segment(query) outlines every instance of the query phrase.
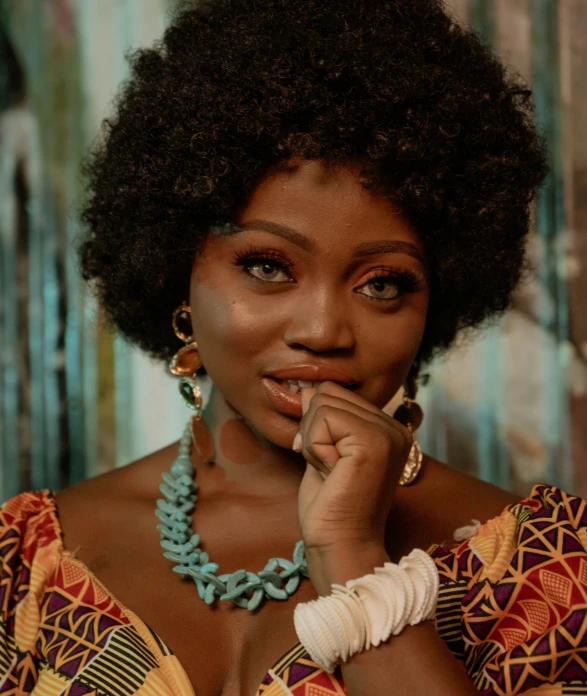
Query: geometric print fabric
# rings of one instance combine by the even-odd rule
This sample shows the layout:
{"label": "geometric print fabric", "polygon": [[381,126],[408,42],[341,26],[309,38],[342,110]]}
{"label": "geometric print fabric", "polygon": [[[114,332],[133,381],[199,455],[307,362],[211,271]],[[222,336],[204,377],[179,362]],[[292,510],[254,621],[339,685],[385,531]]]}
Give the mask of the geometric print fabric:
{"label": "geometric print fabric", "polygon": [[[587,693],[587,502],[546,485],[536,485],[528,498],[481,526],[475,536],[451,548],[437,545],[428,550],[439,571],[440,590],[436,616],[436,630],[485,696],[563,696]],[[195,696],[186,673],[166,644],[134,614],[119,603],[82,563],[64,550],[53,492],[24,493],[6,502],[0,511],[0,694],[54,696]],[[343,696],[345,692],[340,666],[331,675],[323,671],[298,642],[267,673],[256,696]]]}
{"label": "geometric print fabric", "polygon": [[[587,502],[555,488],[538,484],[527,500],[507,510],[473,537],[452,550],[439,546],[430,551],[439,568],[441,583],[467,582],[469,589],[461,602],[462,632],[465,663],[478,688],[487,694],[556,694],[587,693],[587,586],[585,532],[587,528]],[[488,555],[484,534],[499,538],[502,546],[510,544],[511,552],[498,579],[491,577],[491,568],[498,560],[496,551]],[[514,534],[510,540],[504,539],[504,529]]]}

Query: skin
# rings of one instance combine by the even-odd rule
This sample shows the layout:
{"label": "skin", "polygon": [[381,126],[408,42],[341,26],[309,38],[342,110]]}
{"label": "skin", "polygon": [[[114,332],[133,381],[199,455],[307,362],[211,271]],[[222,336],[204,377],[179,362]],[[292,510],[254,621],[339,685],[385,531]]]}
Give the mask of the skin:
{"label": "skin", "polygon": [[[290,468],[292,459],[289,452],[298,423],[263,406],[260,378],[264,372],[284,365],[320,362],[340,366],[361,381],[361,397],[382,409],[401,386],[415,358],[424,331],[428,304],[428,289],[424,247],[414,229],[388,200],[373,196],[358,183],[356,170],[347,168],[331,171],[316,162],[305,162],[288,171],[273,174],[262,181],[235,222],[250,229],[235,235],[216,235],[210,238],[194,269],[190,297],[193,331],[204,364],[219,392],[264,440],[279,447],[272,450],[272,469]],[[280,274],[271,288],[233,264],[234,254],[246,250],[250,245],[282,252],[295,263],[295,283],[285,283],[286,274]],[[411,271],[423,277],[417,290],[395,302],[373,301],[364,296],[374,290],[362,287],[376,269],[383,267]],[[401,241],[410,245],[423,261],[404,253],[388,253],[365,257],[360,266],[349,269],[349,261],[358,239],[362,242],[386,240]],[[256,219],[289,226],[316,246],[311,253],[254,225]],[[349,270],[353,270],[349,278],[343,276]]]}
{"label": "skin", "polygon": [[[205,464],[192,453],[199,489],[194,523],[211,557],[225,571],[262,568],[270,555],[290,557],[296,540],[305,538],[311,576],[287,602],[270,602],[254,616],[223,603],[212,610],[196,597],[193,585],[175,578],[161,552],[153,513],[162,471],[168,470],[177,452],[176,443],[133,464],[59,493],[58,504],[66,548],[88,567],[114,596],[149,624],[175,652],[199,696],[253,694],[270,665],[297,641],[292,618],[295,605],[328,593],[329,584],[372,572],[373,567],[434,543],[451,543],[454,528],[498,515],[515,497],[426,458],[418,482],[406,488],[396,486],[411,443],[409,431],[382,410],[402,385],[416,355],[424,330],[429,299],[425,250],[417,232],[392,203],[363,189],[354,166],[327,168],[318,162],[292,162],[287,170],[269,173],[234,218],[242,232],[212,234],[193,267],[190,295],[193,329],[203,363],[215,385],[207,411],[217,452],[215,464]],[[342,670],[350,696],[379,692],[391,674],[413,694],[438,692],[438,674],[453,695],[473,693],[430,624],[408,629],[392,643],[354,658]],[[285,366],[320,363],[343,368],[360,382],[355,392],[329,381],[304,393],[304,414],[301,420],[281,415],[265,397],[260,378],[269,370]],[[292,271],[271,276],[285,282],[278,286],[260,282],[272,274],[234,264],[236,254],[251,246],[278,251],[293,263]],[[420,280],[405,294],[387,303],[364,297],[379,288],[367,283],[374,268],[413,272]],[[358,243],[381,241],[403,242],[403,250],[366,257],[351,268],[353,250]],[[251,223],[257,219],[288,226],[314,245],[312,253]],[[297,431],[302,437],[302,452],[290,449]]]}

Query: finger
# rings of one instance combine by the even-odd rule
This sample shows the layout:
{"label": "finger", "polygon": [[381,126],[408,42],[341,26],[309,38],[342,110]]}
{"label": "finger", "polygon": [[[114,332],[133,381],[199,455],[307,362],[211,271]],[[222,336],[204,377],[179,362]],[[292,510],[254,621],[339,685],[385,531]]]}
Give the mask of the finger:
{"label": "finger", "polygon": [[[309,407],[298,427],[300,437],[297,441],[299,451],[308,437],[307,433],[309,425],[315,420],[316,411],[323,406],[330,406],[342,412],[352,413],[359,418],[362,425],[366,423],[373,424],[383,431],[388,431],[391,437],[405,435],[406,428],[387,414],[366,409],[362,406],[330,394],[318,393],[311,399]],[[331,455],[326,462],[331,465],[337,461],[336,451],[340,458],[341,450],[339,446],[329,451]],[[336,445],[336,441],[331,444]]]}
{"label": "finger", "polygon": [[329,405],[354,414],[370,422],[388,423],[393,426],[392,420],[388,415],[377,409],[367,409],[361,404],[350,401],[344,398],[327,393],[318,392],[311,400],[307,411],[304,417],[304,422],[309,422],[312,418],[313,412],[322,405]]}
{"label": "finger", "polygon": [[372,428],[362,417],[348,411],[340,409],[330,405],[322,404],[314,412],[314,417],[309,419],[304,429],[302,441],[302,453],[306,460],[319,470],[332,470],[341,458],[341,452],[337,445],[343,446],[340,441],[351,436],[354,442],[365,427]]}
{"label": "finger", "polygon": [[325,381],[320,384],[317,389],[317,393],[322,394],[329,394],[333,396],[336,396],[363,408],[368,411],[378,414],[382,414],[387,417],[391,417],[379,408],[355,392],[340,385],[335,382],[329,381]]}
{"label": "finger", "polygon": [[302,407],[303,415],[293,440],[292,449],[297,452],[302,452],[303,436],[303,429],[302,424],[304,420],[304,416],[308,410],[310,401],[316,392],[316,388],[302,388],[301,393]]}
{"label": "finger", "polygon": [[306,387],[301,389],[302,409],[304,415],[308,410],[310,402],[312,398],[317,392],[317,388],[310,387],[310,388]]}
{"label": "finger", "polygon": [[333,469],[333,467],[330,467],[323,462],[319,459],[315,457],[308,453],[305,453],[304,456],[306,463],[307,467],[309,467],[322,477],[322,479],[326,479]]}
{"label": "finger", "polygon": [[[307,425],[311,420],[311,416],[307,415],[310,408],[310,403],[318,390],[312,387],[308,388],[306,387],[301,389],[303,417],[298,430],[299,437],[297,443],[299,447],[298,451],[302,453],[307,463],[313,467],[320,475],[324,480],[332,470],[332,466],[325,461],[315,456],[303,447],[304,438],[307,431]],[[337,454],[334,463],[338,458]]]}
{"label": "finger", "polygon": [[308,446],[305,447],[302,442],[300,452],[308,465],[312,467],[325,479],[330,474],[339,458],[339,456],[335,448],[333,446],[334,453],[330,452],[330,458],[326,452],[326,460],[323,452],[322,457],[318,456],[314,453],[313,448]]}
{"label": "finger", "polygon": [[[301,389],[301,395],[303,416],[295,436],[292,449],[303,454],[303,436],[304,428],[302,424],[305,416],[309,409],[310,402],[317,390],[313,387],[309,388],[306,387]],[[314,468],[324,480],[326,478],[331,469],[318,459],[311,456],[306,453],[305,457],[307,464]]]}
{"label": "finger", "polygon": [[[394,486],[408,457],[412,437],[410,432],[400,424],[390,427],[381,423],[367,423],[364,417],[329,405],[322,404],[318,407],[306,426],[302,451],[305,460],[324,478],[325,471],[335,476],[341,485],[359,486],[369,480],[372,487],[378,479],[383,486]],[[378,466],[374,468],[367,465],[372,461],[393,462],[394,466]],[[367,477],[364,481],[362,476],[356,477],[357,467],[362,470],[364,465]]]}
{"label": "finger", "polygon": [[[403,432],[404,426],[387,414],[361,399],[360,404],[321,391],[321,384],[318,390],[311,388],[302,388],[302,401],[304,414],[297,431],[292,448],[298,452],[302,452],[304,442],[307,438],[307,432],[309,425],[313,421],[316,410],[322,406],[328,406],[352,413],[365,421],[373,423],[386,428]],[[338,460],[336,448],[331,448],[329,452],[323,449],[324,454],[328,456],[326,463],[332,466]],[[338,388],[337,393],[340,394],[340,390],[349,392],[334,383],[329,383]]]}

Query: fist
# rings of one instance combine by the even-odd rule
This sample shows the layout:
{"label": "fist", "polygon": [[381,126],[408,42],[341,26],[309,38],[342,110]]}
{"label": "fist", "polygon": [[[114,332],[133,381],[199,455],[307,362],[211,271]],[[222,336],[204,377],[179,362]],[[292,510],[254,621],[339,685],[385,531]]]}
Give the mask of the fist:
{"label": "fist", "polygon": [[298,513],[303,537],[307,549],[324,551],[335,548],[354,548],[374,544],[384,546],[386,524],[395,491],[407,460],[412,443],[412,435],[408,429],[383,411],[353,392],[333,382],[324,382],[317,388],[303,388],[302,393],[303,417],[299,424],[296,451],[300,451],[307,463],[298,498]]}

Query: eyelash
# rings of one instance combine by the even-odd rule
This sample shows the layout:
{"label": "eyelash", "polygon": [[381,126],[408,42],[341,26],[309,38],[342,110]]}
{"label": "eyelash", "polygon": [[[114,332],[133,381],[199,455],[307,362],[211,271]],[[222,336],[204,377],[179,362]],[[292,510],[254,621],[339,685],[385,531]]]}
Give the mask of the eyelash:
{"label": "eyelash", "polygon": [[[422,276],[410,270],[402,269],[401,271],[381,268],[374,271],[373,275],[367,278],[363,285],[379,279],[391,280],[397,285],[399,296],[392,298],[380,298],[361,294],[368,299],[380,302],[393,302],[403,295],[416,290],[422,280]],[[285,271],[289,274],[295,266],[280,252],[273,249],[261,249],[253,247],[248,248],[235,254],[234,265],[243,267],[244,272],[248,272],[247,268],[261,262],[269,260],[274,262],[278,269]],[[280,284],[273,281],[268,281],[254,276],[250,276],[258,281],[270,285]],[[386,272],[377,273],[377,270]]]}
{"label": "eyelash", "polygon": [[[279,268],[289,273],[295,266],[280,252],[273,249],[261,249],[253,247],[249,247],[244,250],[235,254],[235,265],[241,266],[245,269],[261,261],[270,260],[276,263]],[[265,281],[259,278],[255,278],[262,282],[270,284],[276,284],[269,281]]]}

